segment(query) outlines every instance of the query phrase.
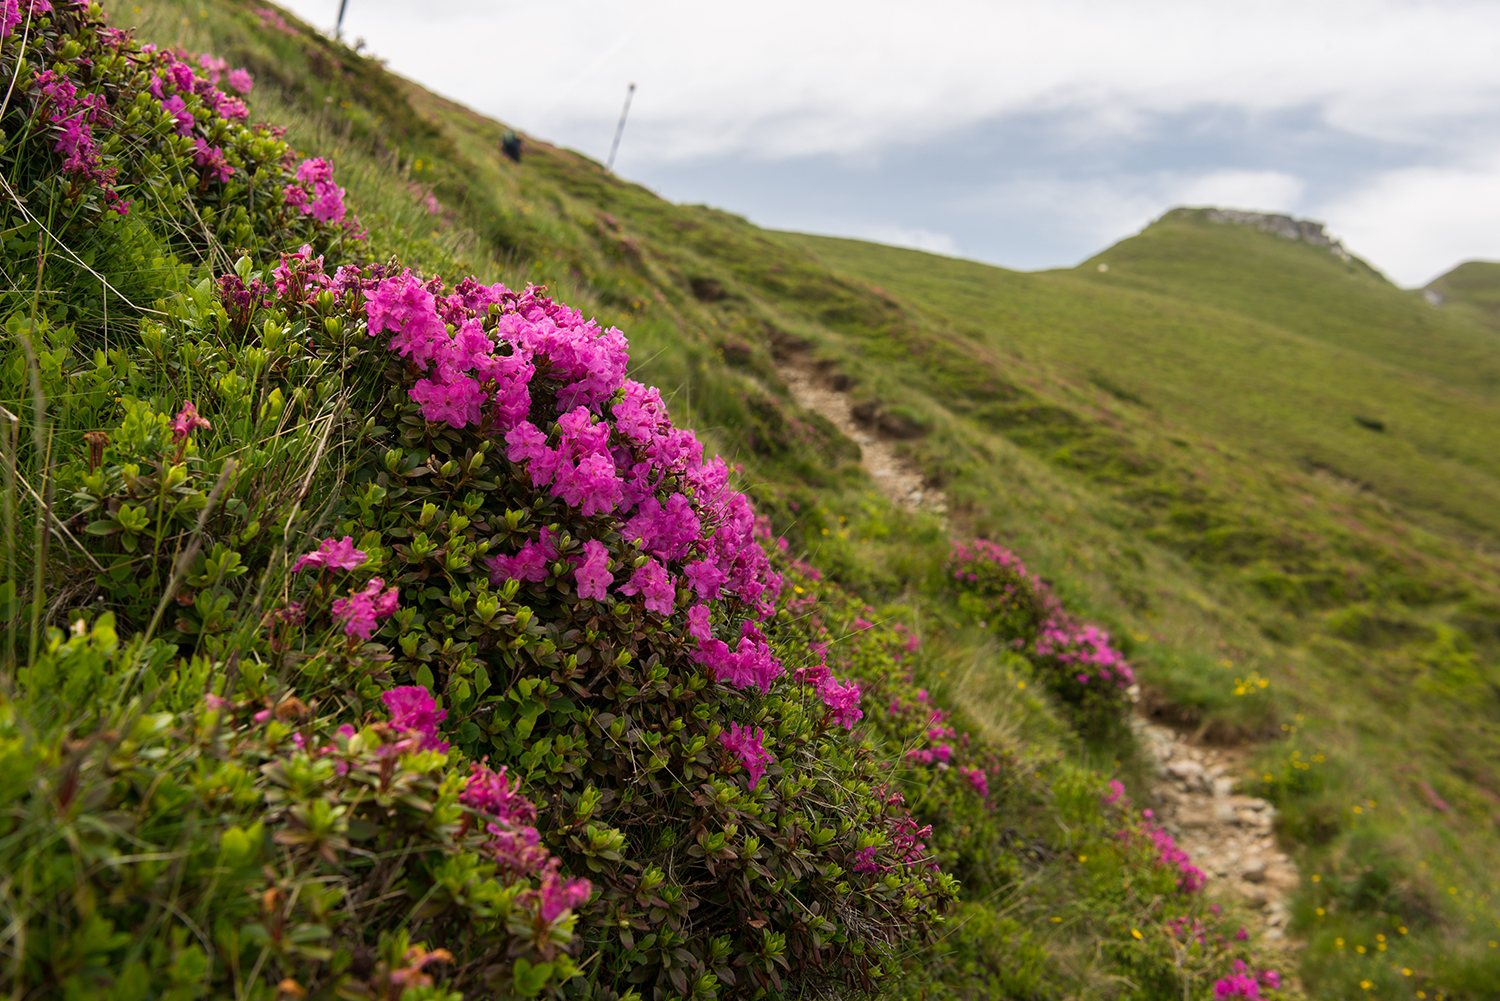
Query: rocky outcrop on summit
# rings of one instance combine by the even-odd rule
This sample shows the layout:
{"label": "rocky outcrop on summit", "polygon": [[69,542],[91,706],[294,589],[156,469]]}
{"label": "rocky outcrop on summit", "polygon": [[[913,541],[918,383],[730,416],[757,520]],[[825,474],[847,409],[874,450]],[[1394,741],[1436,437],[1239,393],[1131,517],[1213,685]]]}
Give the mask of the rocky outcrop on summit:
{"label": "rocky outcrop on summit", "polygon": [[1327,247],[1333,255],[1345,261],[1351,260],[1351,256],[1339,241],[1326,234],[1324,224],[1307,220],[1299,220],[1286,215],[1262,213],[1220,208],[1209,208],[1202,210],[1204,218],[1214,223],[1250,226],[1286,239],[1303,241],[1315,246]]}

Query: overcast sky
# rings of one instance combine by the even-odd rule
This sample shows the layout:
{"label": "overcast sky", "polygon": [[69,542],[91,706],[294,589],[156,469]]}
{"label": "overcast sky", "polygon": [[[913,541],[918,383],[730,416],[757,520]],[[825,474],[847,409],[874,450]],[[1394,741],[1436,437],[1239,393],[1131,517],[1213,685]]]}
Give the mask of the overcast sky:
{"label": "overcast sky", "polygon": [[[1173,205],[1207,204],[1290,213],[1322,221],[1353,250],[1405,286],[1421,285],[1464,259],[1500,256],[1500,3],[1284,0],[1249,3],[1058,0],[1036,2],[762,0],[736,5],[675,1],[514,3],[506,0],[348,0],[344,36],[361,39],[394,70],[530,134],[605,160],[628,82],[638,85],[615,170],[676,202],[706,202],[770,227],[869,238],[1025,269],[1072,265],[1132,233]],[[315,26],[332,28],[340,0],[290,0],[286,6]]]}

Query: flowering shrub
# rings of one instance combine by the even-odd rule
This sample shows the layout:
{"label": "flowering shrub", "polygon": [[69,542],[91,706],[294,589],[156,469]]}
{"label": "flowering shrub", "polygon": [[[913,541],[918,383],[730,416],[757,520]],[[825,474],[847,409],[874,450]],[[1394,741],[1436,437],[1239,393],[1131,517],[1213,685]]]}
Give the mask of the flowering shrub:
{"label": "flowering shrub", "polygon": [[985,539],[955,543],[945,570],[960,595],[960,605],[964,610],[1025,654],[1079,729],[1095,733],[1116,723],[1127,712],[1134,673],[1122,654],[1111,645],[1109,634],[1093,624],[1081,623],[1068,614],[1048,585],[1028,569],[1015,554]]}
{"label": "flowering shrub", "polygon": [[[376,713],[407,755],[448,755],[467,782],[453,785],[487,865],[539,908],[538,936],[576,907],[581,917],[556,951],[597,958],[589,977],[604,997],[638,988],[738,996],[826,980],[871,987],[947,912],[957,888],[933,863],[926,832],[884,783],[858,727],[869,708],[862,685],[821,659],[789,673],[788,651],[802,661],[802,634],[783,625],[781,587],[749,503],[690,433],[672,426],[658,392],[626,379],[626,340],[541,295],[467,281],[452,289],[405,272],[345,267],[330,275],[306,247],[262,272],[245,263],[221,281],[219,302],[184,297],[169,305],[166,325],[143,327],[141,360],[172,350],[196,387],[192,405],[132,397],[128,370],[100,370],[99,386],[122,399],[123,419],[100,433],[96,450],[57,474],[104,574],[96,579],[122,623],[141,630],[158,614],[169,579],[133,573],[141,554],[188,552],[158,640],[176,656],[240,663],[232,704],[253,707],[251,726],[270,725],[288,699],[351,726]],[[303,515],[301,485],[317,474],[315,427],[334,427],[348,401],[363,401],[346,448],[348,485]],[[231,365],[222,331],[255,344],[258,371],[277,373],[252,396]],[[572,967],[522,957],[491,963],[493,977],[520,977],[524,959],[545,987]],[[464,956],[447,938],[426,934],[424,948]],[[322,379],[335,358],[342,392]],[[444,977],[436,959],[411,976]]]}
{"label": "flowering shrub", "polygon": [[[360,231],[329,180],[308,182],[277,128],[248,124],[249,110],[240,96],[254,87],[249,73],[214,57],[137,44],[127,33],[106,26],[99,6],[73,0],[17,0],[0,17],[0,59],[19,70],[5,126],[9,138],[0,162],[21,201],[5,199],[4,230],[14,237],[3,245],[17,272],[35,268],[38,250],[52,255],[46,265],[49,315],[91,318],[100,310],[126,316],[160,296],[164,267],[178,261],[194,264],[209,257],[214,246],[234,257],[307,242],[320,250]],[[306,214],[283,204],[279,194],[289,184],[314,195]],[[100,303],[100,275],[107,280],[110,303]]]}
{"label": "flowering shrub", "polygon": [[1,979],[12,994],[105,999],[120,996],[304,996],[391,997],[439,978],[451,990],[528,995],[571,978],[575,910],[590,893],[587,881],[562,879],[544,850],[519,867],[494,846],[498,823],[531,806],[523,800],[496,803],[496,777],[477,764],[468,777],[431,743],[435,721],[430,693],[396,689],[389,721],[375,713],[339,726],[290,693],[268,704],[243,697],[260,687],[247,676],[229,697],[215,693],[227,680],[203,661],[173,663],[169,646],[120,641],[107,614],[88,626],[81,619],[68,637],[54,630],[22,676],[19,700],[0,702],[0,757],[8,777],[0,786],[11,835],[0,843],[0,869],[26,889],[1,903],[11,952]]}

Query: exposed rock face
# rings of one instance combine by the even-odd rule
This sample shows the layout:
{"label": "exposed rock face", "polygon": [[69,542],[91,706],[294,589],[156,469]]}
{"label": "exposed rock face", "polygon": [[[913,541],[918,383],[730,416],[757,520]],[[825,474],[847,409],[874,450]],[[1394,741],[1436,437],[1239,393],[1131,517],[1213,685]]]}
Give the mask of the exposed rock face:
{"label": "exposed rock face", "polygon": [[1327,247],[1333,255],[1345,261],[1350,260],[1350,255],[1339,242],[1326,234],[1324,224],[1306,220],[1298,220],[1286,215],[1250,212],[1230,209],[1210,208],[1203,210],[1204,218],[1216,223],[1250,226],[1286,239],[1303,241],[1315,246]]}

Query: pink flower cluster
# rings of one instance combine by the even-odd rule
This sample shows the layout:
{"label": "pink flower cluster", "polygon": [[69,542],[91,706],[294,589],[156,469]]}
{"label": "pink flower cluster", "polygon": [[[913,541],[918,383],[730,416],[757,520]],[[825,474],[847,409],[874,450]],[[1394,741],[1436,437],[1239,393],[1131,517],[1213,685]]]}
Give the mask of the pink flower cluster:
{"label": "pink flower cluster", "polygon": [[335,620],[344,624],[346,634],[362,641],[368,640],[377,627],[378,621],[392,615],[398,607],[398,588],[393,586],[386,590],[383,578],[376,577],[371,579],[362,592],[352,592],[348,598],[336,599],[332,604],[332,610]]}
{"label": "pink flower cluster", "polygon": [[202,429],[211,429],[211,424],[199,415],[193,402],[187,400],[172,420],[172,442],[177,443],[183,443],[191,436],[194,431]]}
{"label": "pink flower cluster", "polygon": [[828,647],[826,643],[813,643],[812,648],[819,658],[817,663],[800,667],[793,672],[794,680],[813,687],[818,693],[828,711],[826,721],[841,725],[850,730],[864,715],[859,703],[862,692],[858,684],[852,681],[844,683],[835,678],[826,662]]}
{"label": "pink flower cluster", "polygon": [[1146,826],[1146,831],[1158,853],[1158,864],[1165,866],[1175,866],[1180,874],[1177,885],[1184,893],[1195,893],[1205,885],[1206,877],[1202,871],[1192,864],[1190,855],[1176,844],[1171,834],[1152,823]]}
{"label": "pink flower cluster", "polygon": [[178,134],[191,135],[197,120],[188,102],[195,97],[214,116],[233,122],[245,122],[250,114],[242,99],[225,94],[217,88],[221,73],[228,66],[224,61],[207,55],[192,56],[183,51],[157,50],[153,45],[142,46],[142,53],[150,57],[150,77],[147,88],[164,110],[176,120]]}
{"label": "pink flower cluster", "polygon": [[[59,133],[53,150],[66,155],[62,171],[71,177],[100,186],[111,209],[122,215],[128,212],[129,205],[120,199],[113,186],[117,176],[117,169],[103,165],[99,143],[94,133],[95,129],[109,124],[109,103],[104,95],[85,91],[63,72],[49,68],[33,77],[31,88],[38,101],[38,110]],[[2,24],[10,20],[8,12]]]}
{"label": "pink flower cluster", "polygon": [[961,768],[960,773],[968,779],[976,792],[982,799],[988,797],[989,791],[987,773],[981,768],[976,767],[972,768]]}
{"label": "pink flower cluster", "polygon": [[293,573],[311,567],[335,570],[354,570],[364,563],[367,557],[366,553],[354,547],[351,536],[345,536],[341,540],[330,537],[323,540],[318,549],[299,558],[292,567]]}
{"label": "pink flower cluster", "polygon": [[1013,606],[1033,592],[1055,603],[1050,590],[1042,579],[1028,570],[1022,560],[1014,553],[988,540],[977,538],[964,542],[954,541],[947,566],[955,580],[972,584],[984,584],[986,590],[1004,606]]}
{"label": "pink flower cluster", "polygon": [[540,844],[539,834],[534,825],[537,817],[535,806],[518,792],[519,782],[512,783],[504,766],[497,772],[480,763],[474,763],[464,792],[460,794],[460,802],[481,815],[493,840],[486,846],[504,870],[515,875],[527,875],[541,868],[548,861],[548,852]]}
{"label": "pink flower cluster", "polygon": [[[544,489],[586,518],[611,518],[627,548],[639,554],[629,567],[598,538],[585,540],[582,552],[561,560],[550,531],[486,561],[492,580],[544,583],[560,564],[581,598],[606,602],[613,595],[640,599],[643,609],[662,616],[677,614],[679,589],[697,598],[686,611],[688,631],[698,641],[692,656],[719,681],[767,690],[784,669],[753,621],[741,622],[735,648],[713,634],[707,602],[732,597],[757,620],[769,616],[781,583],[754,537],[754,515],[748,499],[728,486],[729,470],[722,460],[703,461],[702,446],[690,431],[673,427],[658,391],[626,378],[629,345],[619,330],[606,330],[530,287],[523,294],[466,280],[446,296],[440,282],[405,273],[365,283],[369,336],[390,335],[387,344],[418,373],[410,394],[427,420],[503,434],[508,461],[522,465],[535,488]],[[849,692],[834,692],[841,720],[858,719]]]}
{"label": "pink flower cluster", "polygon": [[459,798],[460,803],[479,815],[492,839],[486,846],[504,872],[518,877],[541,871],[539,887],[522,895],[522,901],[535,909],[542,922],[550,924],[587,901],[593,892],[588,879],[566,879],[559,875],[560,862],[543,848],[535,824],[537,813],[534,805],[518,792],[518,783],[512,783],[504,766],[497,773],[483,763],[474,763],[468,783]]}
{"label": "pink flower cluster", "polygon": [[53,7],[49,0],[0,0],[0,39],[8,37],[22,22],[28,14],[34,18],[53,11]]}
{"label": "pink flower cluster", "polygon": [[299,33],[288,24],[282,15],[274,9],[268,8],[257,8],[252,11],[261,21],[262,27],[276,30],[287,35],[295,36]]}
{"label": "pink flower cluster", "polygon": [[769,765],[774,759],[770,752],[764,747],[764,731],[759,727],[751,728],[744,724],[731,723],[727,729],[720,734],[720,740],[724,748],[739,758],[750,778],[748,788],[753,791]]}
{"label": "pink flower cluster", "polygon": [[1280,987],[1280,977],[1276,971],[1263,971],[1257,975],[1253,975],[1244,960],[1235,960],[1233,964],[1234,973],[1230,976],[1216,981],[1213,988],[1216,1001],[1226,1001],[1237,998],[1249,1001],[1259,1001],[1261,987],[1276,989]]}
{"label": "pink flower cluster", "polygon": [[1073,675],[1079,684],[1087,685],[1095,675],[1105,682],[1123,689],[1134,683],[1134,674],[1122,655],[1110,645],[1110,634],[1092,624],[1079,624],[1062,617],[1047,619],[1042,625],[1035,640],[1034,650],[1039,657],[1050,658]]}
{"label": "pink flower cluster", "polygon": [[326,225],[335,225],[343,222],[348,211],[344,203],[345,190],[332,182],[333,168],[325,158],[311,158],[303,161],[299,166],[295,176],[295,183],[289,184],[283,189],[283,204]]}
{"label": "pink flower cluster", "polygon": [[440,738],[437,727],[447,716],[446,710],[437,707],[434,697],[424,686],[405,686],[385,691],[381,695],[381,700],[392,714],[391,725],[397,729],[407,732],[415,742],[417,750],[446,753],[450,745]]}

